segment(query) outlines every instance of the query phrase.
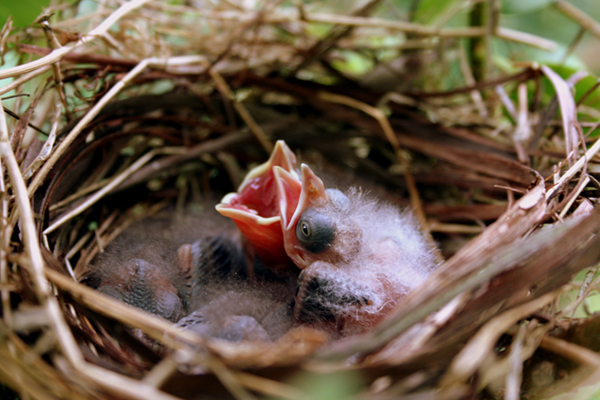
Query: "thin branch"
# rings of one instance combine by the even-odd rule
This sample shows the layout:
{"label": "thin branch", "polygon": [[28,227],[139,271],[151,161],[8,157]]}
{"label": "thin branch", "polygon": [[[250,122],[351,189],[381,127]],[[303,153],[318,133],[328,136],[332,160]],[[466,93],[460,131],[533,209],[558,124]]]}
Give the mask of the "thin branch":
{"label": "thin branch", "polygon": [[274,147],[271,141],[270,142],[265,133],[259,125],[254,120],[254,119],[245,107],[238,101],[234,97],[227,83],[217,71],[214,67],[209,70],[210,75],[217,86],[217,88],[227,100],[231,101],[239,116],[242,118],[263,148],[269,153],[271,153]]}
{"label": "thin branch", "polygon": [[569,2],[565,0],[559,0],[551,3],[566,16],[570,18],[579,24],[583,28],[587,30],[596,36],[600,38],[600,23],[578,8]]}
{"label": "thin branch", "polygon": [[41,252],[31,207],[25,184],[15,157],[10,145],[8,137],[8,130],[4,113],[3,114],[0,99],[0,158],[5,162],[10,180],[16,199],[17,208],[21,217],[21,229],[26,252],[31,263],[33,277],[39,302],[45,307],[50,319],[50,324],[60,344],[65,355],[74,367],[80,366],[84,359],[65,321],[64,317],[56,299],[51,293],[49,285],[44,276],[44,263]]}
{"label": "thin branch", "polygon": [[88,112],[67,135],[35,176],[28,188],[29,195],[33,195],[45,179],[47,175],[61,156],[62,156],[71,144],[83,130],[100,112],[124,87],[149,66],[161,67],[165,68],[202,62],[204,58],[192,57],[177,57],[166,59],[149,58],[142,61],[117,83],[102,97],[98,103],[91,108]]}
{"label": "thin branch", "polygon": [[169,154],[180,153],[181,149],[172,149],[163,147],[150,151],[138,159],[124,171],[115,177],[100,190],[73,209],[61,217],[42,232],[47,235],[52,232],[69,220],[80,214],[98,201],[108,193],[118,186],[130,176],[157,155],[164,154]]}
{"label": "thin branch", "polygon": [[97,27],[84,36],[77,42],[67,45],[53,51],[48,55],[32,62],[18,66],[0,70],[0,80],[35,71],[41,68],[47,67],[51,68],[52,65],[61,60],[64,55],[104,34],[115,23],[124,16],[133,10],[140,7],[150,0],[132,0],[125,3]]}
{"label": "thin branch", "polygon": [[407,157],[403,153],[400,143],[387,118],[382,110],[365,103],[349,97],[325,92],[319,92],[318,97],[323,100],[352,107],[361,111],[372,117],[379,123],[384,134],[394,150],[396,157],[403,169],[404,176],[411,199],[411,204],[420,222],[421,226],[424,231],[428,231],[427,223],[421,199],[413,176],[410,170],[410,163]]}

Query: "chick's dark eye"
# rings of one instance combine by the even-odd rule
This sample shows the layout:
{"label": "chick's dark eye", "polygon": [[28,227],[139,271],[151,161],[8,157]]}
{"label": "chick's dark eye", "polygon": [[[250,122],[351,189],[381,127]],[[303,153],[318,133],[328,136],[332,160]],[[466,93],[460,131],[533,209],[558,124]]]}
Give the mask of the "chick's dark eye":
{"label": "chick's dark eye", "polygon": [[301,221],[300,224],[300,230],[303,236],[307,238],[309,238],[311,234],[311,230],[309,224],[305,221]]}
{"label": "chick's dark eye", "polygon": [[302,214],[296,227],[296,236],[301,246],[312,253],[318,254],[328,249],[335,238],[336,228],[331,218],[317,210],[309,209]]}

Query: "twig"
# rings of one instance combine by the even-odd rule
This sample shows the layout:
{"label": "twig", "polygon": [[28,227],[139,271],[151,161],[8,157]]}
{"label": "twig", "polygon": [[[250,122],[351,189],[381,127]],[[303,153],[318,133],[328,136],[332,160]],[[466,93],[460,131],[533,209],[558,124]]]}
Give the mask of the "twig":
{"label": "twig", "polygon": [[112,87],[110,91],[104,95],[100,101],[83,117],[64,139],[48,160],[37,173],[28,188],[29,195],[32,196],[45,179],[48,174],[58,160],[64,153],[79,134],[96,116],[109,101],[119,92],[124,88],[127,83],[133,79],[147,67],[151,62],[155,62],[157,59],[146,59],[141,62],[133,69],[120,81]]}
{"label": "twig", "polygon": [[561,111],[566,146],[566,150],[569,166],[571,166],[572,162],[576,155],[575,150],[577,146],[578,136],[575,126],[577,123],[576,108],[575,103],[568,84],[555,72],[550,68],[544,65],[542,65],[540,69],[553,84]]}
{"label": "twig", "polygon": [[37,157],[31,163],[23,173],[23,178],[26,179],[30,178],[44,161],[45,161],[50,154],[53,148],[56,136],[58,129],[59,119],[61,112],[60,106],[56,106],[54,119],[51,130],[49,134]]}
{"label": "twig", "polygon": [[554,353],[581,364],[597,367],[600,367],[600,354],[581,346],[553,337],[545,336],[540,343],[540,348]]}
{"label": "twig", "polygon": [[3,315],[4,321],[9,328],[12,328],[13,320],[13,315],[10,297],[10,291],[6,286],[9,282],[9,273],[8,256],[10,249],[10,240],[13,231],[12,226],[8,221],[10,198],[4,179],[5,174],[3,162],[0,162],[0,282],[3,286],[0,292]]}
{"label": "twig", "polygon": [[[475,86],[476,82],[468,62],[466,53],[463,47],[460,47],[459,60],[460,67],[465,81],[468,86]],[[488,117],[488,113],[480,91],[474,89],[470,94],[473,101],[481,117],[484,119]]]}
{"label": "twig", "polygon": [[583,168],[587,161],[593,158],[600,149],[600,139],[595,142],[593,146],[589,148],[587,152],[568,170],[558,179],[554,186],[547,190],[546,197],[548,200],[552,199],[565,184],[569,182],[572,177]]}
{"label": "twig", "polygon": [[18,165],[8,139],[8,130],[4,112],[3,114],[0,99],[0,157],[6,164],[10,181],[16,197],[16,203],[21,219],[21,230],[26,253],[31,263],[33,279],[35,283],[38,300],[46,310],[49,317],[51,326],[58,340],[65,355],[72,365],[76,367],[82,364],[83,358],[65,321],[61,310],[55,297],[51,294],[49,286],[44,276],[44,264],[38,240],[32,211],[24,182]]}
{"label": "twig", "polygon": [[[60,66],[60,61],[56,61],[58,62],[52,64],[52,68],[54,80],[56,84],[56,90],[62,104],[64,108],[67,119],[71,119],[70,115],[70,111],[68,106],[64,88],[63,75]],[[49,46],[54,50],[59,49],[61,45],[51,28],[47,20],[49,18],[44,16],[40,23],[49,43]]]}
{"label": "twig", "polygon": [[510,370],[506,377],[506,390],[504,400],[519,400],[521,390],[523,363],[522,365],[521,355],[523,348],[523,344],[525,336],[526,326],[521,323],[517,334],[513,340],[509,356],[511,369]]}
{"label": "twig", "polygon": [[591,281],[598,270],[598,267],[592,267],[588,272],[584,280],[581,284],[580,289],[575,300],[561,311],[561,315],[568,316],[572,319],[577,309],[582,302],[587,298],[591,291],[595,289],[600,283],[600,275],[595,280]]}
{"label": "twig", "polygon": [[208,364],[211,369],[223,384],[237,400],[254,400],[257,398],[245,390],[236,374],[235,374],[220,360],[213,357]]}
{"label": "twig", "polygon": [[589,176],[585,176],[581,182],[577,186],[573,193],[569,193],[570,197],[568,201],[564,206],[559,215],[561,219],[565,217],[573,204],[577,199],[579,195],[585,188],[590,181]]}
{"label": "twig", "polygon": [[441,223],[441,222],[434,221],[428,223],[428,227],[431,232],[454,233],[472,234],[476,234],[481,233],[484,229],[480,226],[474,226],[458,224]]}
{"label": "twig", "polygon": [[[8,109],[9,108],[4,107],[3,110],[4,108],[5,113],[9,115],[17,120],[21,120],[22,117]],[[48,135],[49,134],[38,127],[29,122],[27,122],[27,126],[31,128],[39,133],[46,135]]]}
{"label": "twig", "polygon": [[410,170],[410,164],[407,158],[402,152],[401,145],[388,120],[382,110],[352,98],[327,92],[319,92],[318,97],[323,100],[352,107],[365,113],[378,121],[385,136],[394,150],[396,157],[403,169],[404,176],[411,199],[411,204],[420,222],[421,226],[424,231],[428,230],[426,219],[419,193],[413,176]]}
{"label": "twig", "polygon": [[261,127],[256,123],[251,115],[245,107],[238,101],[234,97],[229,87],[225,81],[215,68],[210,68],[209,73],[217,86],[219,92],[221,92],[225,99],[230,100],[241,118],[242,118],[263,148],[270,154],[274,148],[273,144],[269,141]]}
{"label": "twig", "polygon": [[21,76],[5,86],[0,88],[0,96],[11,91],[15,89],[21,85],[28,82],[34,78],[52,69],[52,65],[48,65],[28,73]]}
{"label": "twig", "polygon": [[124,375],[86,362],[78,371],[86,375],[89,379],[102,387],[112,393],[121,396],[134,399],[144,400],[148,399],[165,400],[180,400],[179,398],[168,394],[142,382]]}
{"label": "twig", "polygon": [[164,382],[176,372],[177,372],[179,364],[174,359],[172,355],[168,355],[164,358],[150,370],[150,371],[143,379],[144,382],[154,387],[158,388],[162,386]]}
{"label": "twig", "polygon": [[97,27],[84,36],[77,42],[67,45],[53,51],[48,55],[39,59],[26,64],[5,69],[0,71],[0,80],[35,71],[45,67],[51,68],[51,65],[61,60],[64,55],[103,34],[114,24],[121,18],[131,11],[143,5],[150,0],[132,0],[125,3],[114,12]]}
{"label": "twig", "polygon": [[[341,25],[370,26],[374,27],[391,29],[423,36],[458,37],[469,37],[484,36],[487,30],[483,27],[448,28],[438,29],[438,28],[409,22],[352,16],[321,14],[306,14],[306,21],[314,22],[329,23]],[[513,30],[506,28],[499,28],[496,32],[497,36],[503,39],[526,44],[546,50],[551,51],[557,49],[557,44],[553,41],[523,32]],[[266,20],[270,22],[268,18]]]}
{"label": "twig", "polygon": [[554,51],[558,48],[558,44],[556,42],[534,35],[524,32],[518,31],[503,27],[499,27],[496,32],[496,36],[503,39],[508,41],[512,41],[525,44],[545,50],[550,51]]}
{"label": "twig", "polygon": [[528,110],[528,98],[527,87],[525,83],[520,83],[518,86],[518,100],[517,125],[514,132],[513,137],[519,160],[522,164],[529,164],[529,159],[527,153],[526,153],[524,144],[530,140],[532,133]]}
{"label": "twig", "polygon": [[582,27],[589,31],[594,35],[600,38],[600,23],[578,8],[569,2],[565,0],[559,0],[552,3],[559,10],[566,16],[570,18],[576,22]]}
{"label": "twig", "polygon": [[[295,23],[304,21],[349,26],[382,28],[399,31],[421,36],[458,37],[473,37],[486,35],[486,27],[441,28],[403,21],[371,17],[318,13],[303,13],[303,15],[287,15],[272,13],[262,17],[263,23],[274,24]],[[506,28],[500,27],[495,31],[496,36],[505,40],[517,42],[550,51],[556,50],[558,46],[556,42],[535,35]],[[182,7],[159,5],[166,10],[178,12],[192,13],[207,18],[244,22],[255,18],[255,12],[239,11],[215,11],[194,9],[189,7]],[[153,6],[159,6],[156,2]]]}
{"label": "twig", "polygon": [[91,108],[88,112],[67,135],[56,149],[50,158],[44,164],[35,176],[28,188],[30,196],[37,190],[55,164],[85,127],[95,118],[106,105],[110,101],[132,80],[149,66],[159,66],[163,67],[185,65],[201,61],[201,59],[194,57],[175,57],[168,59],[149,58],[142,61],[117,83],[102,97],[98,103]]}
{"label": "twig", "polygon": [[536,299],[512,309],[492,319],[482,328],[478,332],[461,351],[454,359],[440,382],[440,388],[452,387],[455,384],[463,382],[469,377],[474,374],[489,353],[493,348],[500,336],[520,319],[531,314],[553,301],[563,290],[558,290],[546,294]]}
{"label": "twig", "polygon": [[236,375],[241,384],[250,389],[268,396],[283,399],[296,400],[307,399],[308,397],[307,393],[290,385],[256,375],[243,372],[237,372]]}
{"label": "twig", "polygon": [[49,234],[66,222],[84,211],[99,200],[105,195],[118,186],[130,176],[157,155],[164,154],[172,154],[175,152],[179,153],[180,149],[175,150],[168,148],[158,148],[147,153],[141,157],[124,171],[112,179],[107,185],[73,209],[64,215],[43,231],[45,235]]}
{"label": "twig", "polygon": [[[196,158],[203,154],[217,151],[228,147],[229,146],[237,145],[251,138],[250,132],[245,131],[234,131],[220,138],[210,140],[206,140],[178,155],[167,156],[155,161],[150,165],[143,167],[120,185],[116,190],[120,190],[149,179],[168,168]],[[283,128],[289,126],[290,122],[286,121],[277,121],[273,123],[261,125],[261,129],[269,131]]]}
{"label": "twig", "polygon": [[[326,35],[308,48],[302,51],[305,55],[299,64],[295,67],[291,73],[292,76],[294,76],[317,59],[322,59],[324,55],[330,51],[336,43],[337,43],[343,38],[349,35],[355,27],[351,25],[349,26],[337,25],[332,27]],[[357,9],[352,11],[352,16],[362,16],[370,13],[373,9],[381,0],[368,0]],[[298,8],[301,19],[305,19],[306,17],[302,7]]]}

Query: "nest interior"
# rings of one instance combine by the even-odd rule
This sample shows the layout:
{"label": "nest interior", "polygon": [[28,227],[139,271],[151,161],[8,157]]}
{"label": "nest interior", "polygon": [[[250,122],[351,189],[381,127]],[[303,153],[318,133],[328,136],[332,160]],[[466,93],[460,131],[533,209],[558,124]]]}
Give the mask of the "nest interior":
{"label": "nest interior", "polygon": [[[336,397],[432,399],[569,396],[574,389],[597,391],[600,363],[597,315],[587,307],[599,281],[596,275],[600,252],[597,168],[597,112],[589,105],[595,90],[581,73],[564,78],[549,67],[532,64],[494,72],[466,56],[464,44],[485,46],[491,38],[541,47],[550,45],[546,39],[489,29],[492,19],[461,31],[373,16],[384,6],[375,0],[358,6],[347,15],[314,5],[210,3],[187,5],[135,0],[128,2],[105,2],[87,14],[82,5],[57,2],[33,26],[21,31],[4,26],[1,45],[19,55],[19,65],[0,70],[0,79],[15,78],[0,93],[30,94],[7,101],[0,119],[1,197],[0,289],[2,309],[0,352],[0,380],[24,398],[313,398],[334,391]],[[334,172],[337,186],[359,184],[386,201],[413,209],[423,227],[437,243],[444,261],[425,283],[401,300],[393,315],[369,333],[332,343],[311,329],[298,330],[271,344],[219,342],[173,328],[171,323],[128,306],[93,290],[93,259],[132,224],[168,209],[187,214],[237,187],[249,169],[267,159],[275,140],[283,140],[311,164]],[[347,63],[356,56],[369,66],[353,74]],[[439,77],[452,72],[459,76],[449,90]],[[560,9],[572,17],[575,12],[558,1]],[[487,11],[473,6],[473,15]]]}

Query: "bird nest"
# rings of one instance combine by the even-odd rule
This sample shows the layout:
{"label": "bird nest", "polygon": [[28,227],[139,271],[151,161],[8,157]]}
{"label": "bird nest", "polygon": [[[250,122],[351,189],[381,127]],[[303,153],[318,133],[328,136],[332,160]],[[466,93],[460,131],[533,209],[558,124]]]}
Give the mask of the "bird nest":
{"label": "bird nest", "polygon": [[[2,31],[0,47],[20,56],[18,65],[0,70],[0,79],[15,78],[0,93],[16,92],[0,113],[1,201],[0,285],[1,301],[0,381],[26,398],[239,398],[313,398],[331,393],[333,397],[439,399],[556,396],[577,388],[596,392],[600,365],[597,316],[586,307],[598,283],[596,264],[600,259],[600,213],[597,209],[596,153],[600,147],[585,101],[593,91],[576,86],[581,74],[564,79],[547,66],[529,65],[488,78],[485,69],[471,69],[460,41],[483,45],[491,36],[542,48],[552,42],[498,27],[441,28],[372,17],[380,2],[373,0],[347,14],[327,13],[315,6],[272,2],[251,10],[233,2],[203,2],[197,8],[157,1],[135,0],[128,2],[104,2],[86,14],[83,3],[58,2],[32,27],[11,33],[10,21]],[[331,342],[321,333],[310,328],[295,330],[272,343],[229,343],[193,334],[96,291],[90,277],[94,258],[131,225],[168,209],[183,213],[237,187],[249,168],[265,161],[279,138],[309,162],[337,172],[338,183],[367,182],[368,189],[386,201],[413,208],[425,231],[438,243],[444,260],[422,285],[401,299],[392,315],[368,333]],[[461,70],[451,90],[439,91],[440,74]]]}

